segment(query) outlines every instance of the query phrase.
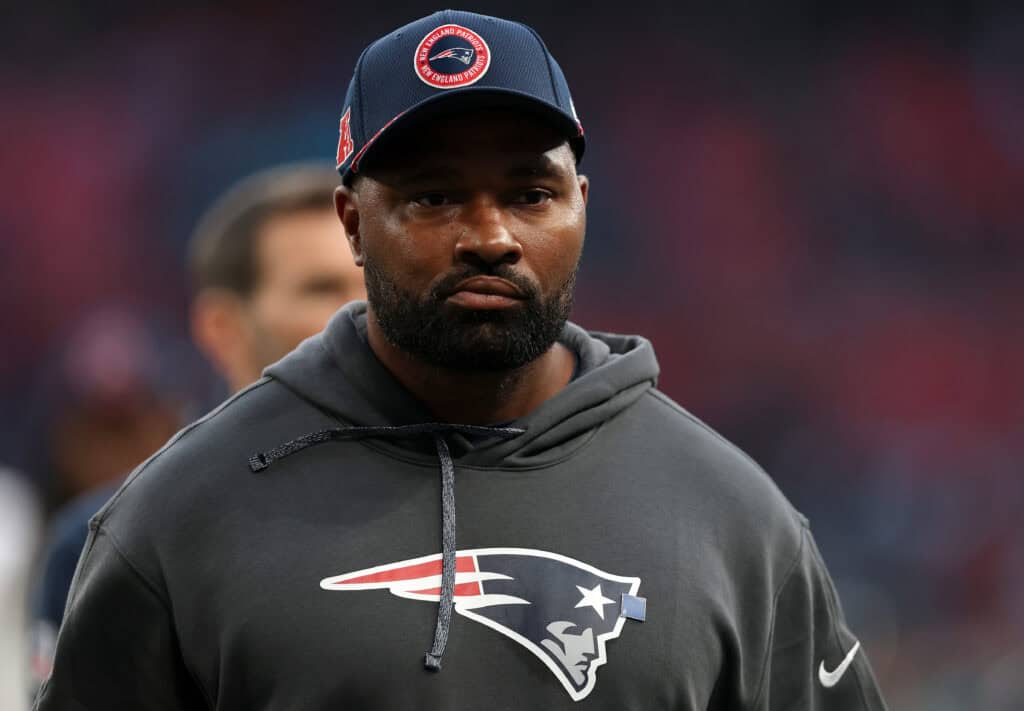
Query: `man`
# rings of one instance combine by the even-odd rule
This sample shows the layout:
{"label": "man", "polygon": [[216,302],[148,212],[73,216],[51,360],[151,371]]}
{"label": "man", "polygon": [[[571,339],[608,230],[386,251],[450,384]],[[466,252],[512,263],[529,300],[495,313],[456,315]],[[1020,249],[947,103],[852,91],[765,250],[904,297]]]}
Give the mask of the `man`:
{"label": "man", "polygon": [[650,343],[641,338],[588,333],[567,321],[584,234],[588,181],[575,170],[585,144],[562,72],[534,32],[518,23],[446,10],[402,27],[368,46],[357,64],[342,114],[336,206],[356,261],[364,268],[369,303],[350,304],[316,337],[270,368],[266,377],[184,432],[139,470],[95,519],[41,708],[400,709],[879,709],[884,708],[861,646],[845,627],[832,586],[805,523],[754,463],[654,388],[658,369]]}
{"label": "man", "polygon": [[[344,246],[344,237],[333,208],[333,194],[340,180],[331,165],[300,163],[275,167],[247,178],[229,189],[203,216],[190,241],[190,276],[195,289],[191,315],[194,340],[234,392],[260,377],[261,370],[322,329],[330,317],[346,302],[365,297],[362,275]],[[33,671],[41,682],[50,672],[55,634],[61,623],[73,574],[88,533],[88,521],[112,495],[118,483],[100,487],[71,501],[54,519],[33,606],[36,619]],[[162,431],[161,439],[147,449],[138,427],[133,431],[135,460],[118,460],[133,467],[176,430],[177,426]],[[115,353],[144,353],[145,348],[121,342],[110,344]],[[93,454],[69,460],[94,467],[98,458]],[[108,469],[103,475],[120,479],[127,469]],[[134,420],[152,419],[153,413],[135,413]],[[137,363],[139,371],[152,363]],[[115,365],[125,371],[124,362]],[[108,452],[104,461],[112,461]]]}
{"label": "man", "polygon": [[196,293],[192,310],[192,333],[197,344],[235,392],[259,378],[263,369],[289,352],[301,341],[323,329],[329,318],[345,303],[366,297],[362,274],[342,245],[344,238],[333,209],[333,193],[339,182],[334,168],[316,163],[299,163],[270,169],[249,177],[232,188],[204,214],[190,242],[190,272]]}

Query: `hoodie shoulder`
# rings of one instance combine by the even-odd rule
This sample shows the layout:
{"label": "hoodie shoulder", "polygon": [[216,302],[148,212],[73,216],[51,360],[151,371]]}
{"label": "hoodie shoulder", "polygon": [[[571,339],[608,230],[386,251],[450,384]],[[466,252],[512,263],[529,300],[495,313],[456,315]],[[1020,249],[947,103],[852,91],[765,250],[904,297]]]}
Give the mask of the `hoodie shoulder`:
{"label": "hoodie shoulder", "polygon": [[807,521],[791,504],[768,474],[746,453],[660,391],[651,388],[637,404],[637,414],[644,423],[648,440],[657,450],[656,458],[672,469],[680,495],[700,506],[701,517],[720,543],[732,549],[740,559],[753,555],[765,555],[777,561],[790,561],[797,553]]}
{"label": "hoodie shoulder", "polygon": [[248,466],[249,456],[298,435],[337,423],[271,378],[264,377],[228,399],[206,415],[181,430],[159,450],[137,467],[90,523],[91,528],[103,528],[128,558],[139,566],[158,559],[157,548],[182,544],[201,535],[215,517],[224,515],[253,475]]}

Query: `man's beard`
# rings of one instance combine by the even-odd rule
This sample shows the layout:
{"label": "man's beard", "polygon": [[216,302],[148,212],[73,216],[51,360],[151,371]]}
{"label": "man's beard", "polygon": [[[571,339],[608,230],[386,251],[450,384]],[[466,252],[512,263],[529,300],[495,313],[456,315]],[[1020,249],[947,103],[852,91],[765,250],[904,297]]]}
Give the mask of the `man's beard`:
{"label": "man's beard", "polygon": [[[422,361],[436,366],[467,371],[505,371],[519,368],[535,360],[550,349],[561,333],[571,311],[576,277],[576,267],[555,294],[544,299],[535,285],[504,264],[491,270],[468,267],[441,279],[422,300],[401,289],[389,275],[368,261],[364,267],[368,300],[385,337],[397,348]],[[520,305],[509,309],[471,310],[451,305],[445,300],[462,280],[481,275],[496,276],[513,283],[525,296]]]}

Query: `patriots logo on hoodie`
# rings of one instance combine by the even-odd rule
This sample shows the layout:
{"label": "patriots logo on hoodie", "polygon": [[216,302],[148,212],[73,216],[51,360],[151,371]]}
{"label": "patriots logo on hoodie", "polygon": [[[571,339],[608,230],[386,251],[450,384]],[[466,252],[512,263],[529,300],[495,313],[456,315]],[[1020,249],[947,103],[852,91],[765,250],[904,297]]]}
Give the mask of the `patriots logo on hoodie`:
{"label": "patriots logo on hoodie", "polygon": [[[542,661],[554,674],[574,701],[583,699],[594,689],[597,669],[607,662],[606,642],[619,636],[626,620],[619,608],[623,599],[633,600],[641,583],[641,578],[613,575],[566,556],[541,550],[518,548],[488,548],[457,551],[454,608],[458,614],[484,625],[518,642]],[[325,590],[342,591],[385,589],[399,597],[436,603],[440,599],[442,564],[440,553],[360,570],[323,579],[319,586]]]}

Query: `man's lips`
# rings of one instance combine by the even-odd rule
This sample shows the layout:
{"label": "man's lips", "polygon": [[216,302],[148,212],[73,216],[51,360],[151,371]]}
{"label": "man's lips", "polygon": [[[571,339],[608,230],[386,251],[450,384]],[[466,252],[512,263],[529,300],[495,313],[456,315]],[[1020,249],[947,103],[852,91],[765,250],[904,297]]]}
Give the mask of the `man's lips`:
{"label": "man's lips", "polygon": [[453,293],[463,291],[481,294],[489,294],[518,299],[524,298],[522,291],[512,283],[502,278],[490,276],[476,276],[462,281],[454,288]]}
{"label": "man's lips", "polygon": [[447,301],[469,309],[502,309],[514,306],[526,298],[522,291],[514,284],[498,277],[486,276],[476,276],[465,280],[456,285]]}

